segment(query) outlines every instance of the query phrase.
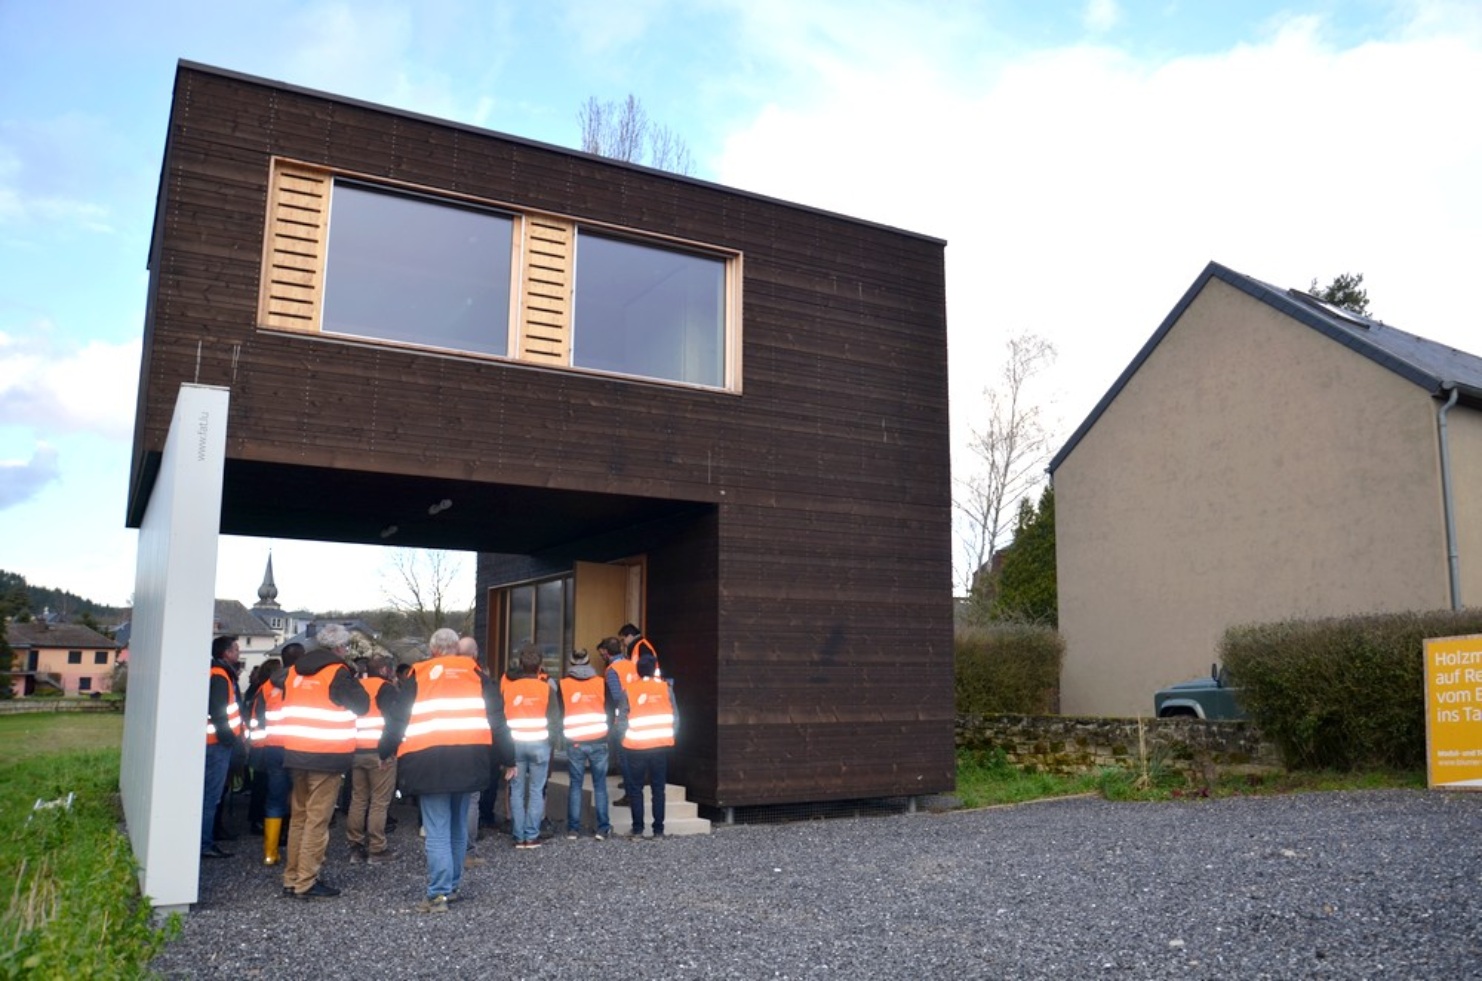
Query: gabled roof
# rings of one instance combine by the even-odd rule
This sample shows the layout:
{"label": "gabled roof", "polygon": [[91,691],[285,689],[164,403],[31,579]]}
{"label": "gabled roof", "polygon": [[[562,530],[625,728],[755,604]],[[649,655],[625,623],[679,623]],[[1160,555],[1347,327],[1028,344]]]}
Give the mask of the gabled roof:
{"label": "gabled roof", "polygon": [[1414,383],[1432,397],[1444,397],[1454,387],[1461,401],[1482,407],[1482,358],[1401,330],[1326,303],[1298,289],[1283,290],[1211,261],[1047,467],[1052,475],[1119,394],[1211,279],[1218,279]]}
{"label": "gabled roof", "polygon": [[46,648],[90,649],[116,649],[120,647],[119,643],[88,627],[75,624],[62,624],[37,621],[24,623],[11,622],[6,627],[8,641],[13,648],[41,649]]}
{"label": "gabled roof", "polygon": [[250,611],[240,601],[216,599],[214,609],[214,635],[259,636],[275,636],[275,631]]}

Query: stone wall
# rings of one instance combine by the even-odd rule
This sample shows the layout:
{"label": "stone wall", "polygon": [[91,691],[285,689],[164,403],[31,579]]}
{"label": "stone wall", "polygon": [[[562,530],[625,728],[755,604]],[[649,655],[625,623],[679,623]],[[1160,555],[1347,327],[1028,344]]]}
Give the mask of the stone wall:
{"label": "stone wall", "polygon": [[1279,751],[1248,721],[1211,721],[1188,718],[1157,719],[1002,715],[994,716],[958,716],[956,728],[957,748],[987,751],[1001,750],[1011,764],[1030,770],[1064,774],[1094,772],[1111,766],[1140,771],[1144,768],[1181,771],[1192,784],[1210,784],[1220,774],[1264,773],[1284,770]]}

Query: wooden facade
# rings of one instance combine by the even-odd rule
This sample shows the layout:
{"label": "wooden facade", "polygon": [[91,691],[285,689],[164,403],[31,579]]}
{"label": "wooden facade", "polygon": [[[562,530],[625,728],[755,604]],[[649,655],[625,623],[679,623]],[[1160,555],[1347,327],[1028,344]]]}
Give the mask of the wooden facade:
{"label": "wooden facade", "polygon": [[[954,775],[948,409],[943,242],[658,171],[182,62],[177,77],[158,201],[128,516],[140,523],[181,382],[231,388],[222,533],[459,549],[479,552],[480,628],[487,629],[486,588],[565,572],[576,562],[643,561],[643,622],[677,685],[684,725],[672,770],[699,803],[738,806],[924,794],[951,789]],[[418,189],[710,246],[741,258],[737,383],[726,390],[646,381],[507,358],[468,356],[306,332],[266,316],[265,250],[277,248],[281,198],[270,186],[276,160]]]}

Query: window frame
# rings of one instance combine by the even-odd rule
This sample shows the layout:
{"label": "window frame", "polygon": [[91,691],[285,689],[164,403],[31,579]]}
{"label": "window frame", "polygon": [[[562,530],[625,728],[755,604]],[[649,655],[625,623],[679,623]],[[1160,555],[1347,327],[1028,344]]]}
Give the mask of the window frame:
{"label": "window frame", "polygon": [[[519,205],[275,156],[271,159],[257,318],[259,330],[321,339],[358,346],[391,347],[462,359],[527,366],[726,394],[743,392],[743,252],[730,248]],[[325,331],[322,327],[334,189],[337,182],[373,192],[404,196],[449,207],[485,211],[510,218],[513,225],[509,328],[505,356],[442,346]],[[575,365],[572,339],[579,241],[582,231],[658,250],[699,256],[721,261],[724,281],[720,313],[721,384],[715,385]],[[567,236],[564,274],[556,267],[549,278],[538,274],[549,269],[541,261],[549,253],[559,268],[562,233]],[[564,290],[564,311],[551,315],[565,325],[552,329],[548,338],[542,316],[547,308],[561,305],[560,291]],[[541,299],[545,284],[554,292]],[[564,329],[564,340],[553,335]]]}

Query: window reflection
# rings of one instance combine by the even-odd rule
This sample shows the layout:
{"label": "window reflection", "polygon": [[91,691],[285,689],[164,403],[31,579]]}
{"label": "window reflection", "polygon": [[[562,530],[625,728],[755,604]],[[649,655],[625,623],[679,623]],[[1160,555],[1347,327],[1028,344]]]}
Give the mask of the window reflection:
{"label": "window reflection", "polygon": [[507,353],[513,222],[508,216],[336,182],[333,191],[327,256],[322,330],[329,332],[502,356]]}
{"label": "window reflection", "polygon": [[573,331],[573,365],[633,375],[718,387],[724,384],[724,326],[725,266],[724,260],[582,232],[578,240]]}

